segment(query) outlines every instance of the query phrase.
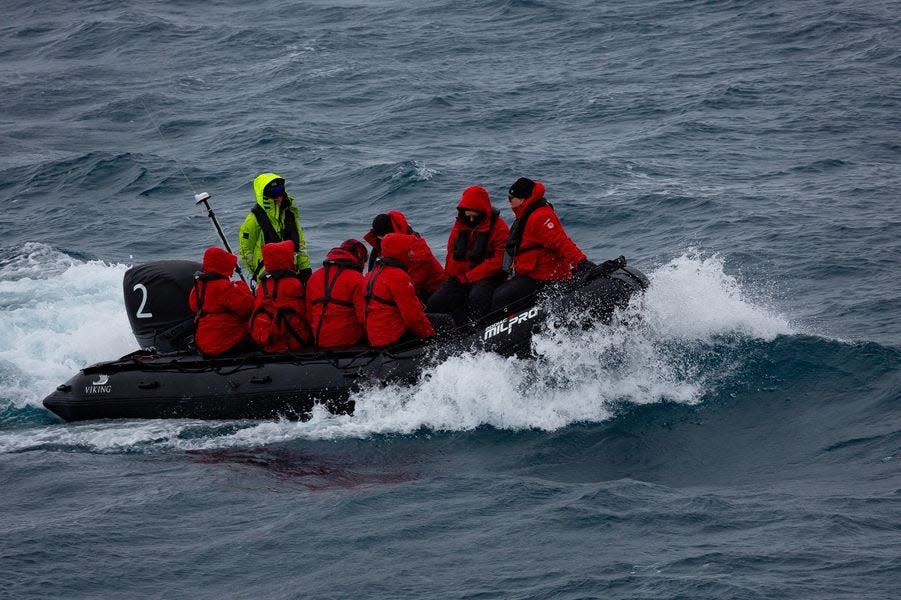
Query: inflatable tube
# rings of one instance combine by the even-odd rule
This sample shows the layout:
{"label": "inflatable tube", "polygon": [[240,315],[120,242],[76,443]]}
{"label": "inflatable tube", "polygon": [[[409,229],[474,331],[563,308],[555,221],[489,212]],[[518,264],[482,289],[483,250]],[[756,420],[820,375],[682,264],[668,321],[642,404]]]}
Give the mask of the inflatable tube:
{"label": "inflatable tube", "polygon": [[[532,336],[550,318],[582,310],[590,322],[608,322],[615,308],[627,305],[632,295],[646,288],[649,283],[640,270],[625,266],[612,273],[597,274],[577,283],[567,281],[549,299],[537,299],[517,311],[494,313],[478,328],[441,339],[407,343],[383,350],[365,348],[272,355],[257,353],[209,359],[184,351],[162,352],[157,349],[140,350],[117,360],[95,364],[82,370],[45,399],[44,406],[64,420],[185,418],[190,419],[307,419],[317,403],[336,414],[351,414],[355,408],[350,396],[364,385],[393,382],[412,384],[425,367],[467,350],[485,350],[508,356],[530,354]],[[142,329],[138,340],[152,341],[160,338]],[[136,285],[130,280],[125,285],[127,291]]]}

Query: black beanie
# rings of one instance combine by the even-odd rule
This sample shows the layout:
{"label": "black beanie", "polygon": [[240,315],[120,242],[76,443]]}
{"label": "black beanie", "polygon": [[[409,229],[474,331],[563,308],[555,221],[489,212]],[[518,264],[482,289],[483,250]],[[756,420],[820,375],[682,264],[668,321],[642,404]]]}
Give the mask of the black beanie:
{"label": "black beanie", "polygon": [[393,224],[390,218],[387,214],[379,214],[373,219],[372,228],[373,233],[377,236],[386,235],[394,232]]}
{"label": "black beanie", "polygon": [[521,199],[528,199],[532,193],[536,182],[524,177],[520,177],[509,189],[509,195]]}

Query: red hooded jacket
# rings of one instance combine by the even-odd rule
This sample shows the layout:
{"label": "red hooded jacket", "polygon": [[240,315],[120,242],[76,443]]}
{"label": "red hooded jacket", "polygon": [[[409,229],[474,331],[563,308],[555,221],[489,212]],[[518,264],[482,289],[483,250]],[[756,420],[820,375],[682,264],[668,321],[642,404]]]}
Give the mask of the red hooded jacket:
{"label": "red hooded jacket", "polygon": [[[391,221],[393,233],[410,235],[414,237],[413,248],[413,255],[408,264],[407,271],[415,286],[417,293],[430,294],[437,290],[446,278],[445,272],[440,263],[435,257],[426,241],[410,227],[403,213],[399,211],[390,211],[386,213]],[[373,250],[370,256],[369,268],[373,270],[375,261],[382,252],[380,241],[375,233],[371,230],[364,236],[364,240],[372,246]]]}
{"label": "red hooded jacket", "polygon": [[237,264],[237,257],[217,247],[211,247],[205,251],[202,264],[203,271],[195,277],[195,283],[189,295],[189,307],[196,313],[195,320],[196,329],[195,340],[198,349],[205,355],[214,356],[228,351],[247,336],[247,322],[253,308],[253,296],[245,282],[239,281],[233,282],[229,279],[233,273]]}
{"label": "red hooded jacket", "polygon": [[[448,249],[445,267],[447,275],[455,277],[464,284],[471,284],[483,279],[501,274],[506,242],[509,235],[509,227],[492,206],[487,190],[480,186],[472,186],[463,191],[457,207],[459,213],[448,239]],[[462,223],[460,215],[465,210],[479,211],[482,215],[481,221],[473,228]]]}
{"label": "red hooded jacket", "polygon": [[424,338],[433,336],[435,332],[416,293],[412,280],[405,270],[410,261],[410,256],[414,251],[415,237],[411,235],[387,234],[381,241],[382,256],[374,269],[366,276],[365,307],[365,328],[370,344],[375,347],[385,347],[395,342],[407,331]]}
{"label": "red hooded jacket", "polygon": [[[352,346],[361,343],[364,337],[363,320],[365,316],[363,262],[351,252],[341,247],[331,249],[321,267],[314,272],[307,283],[306,303],[308,319],[317,345],[322,348],[335,348]],[[365,252],[365,246],[360,248]]]}
{"label": "red hooded jacket", "polygon": [[[516,274],[526,276],[536,280],[563,280],[571,278],[571,269],[587,257],[568,236],[551,206],[540,206],[527,219],[518,250],[513,259],[513,268]],[[534,188],[529,198],[512,210],[518,220],[529,207],[544,199],[545,187],[541,182],[535,182]]]}
{"label": "red hooded jacket", "polygon": [[312,338],[306,318],[306,312],[304,298],[304,287],[296,273],[294,245],[291,240],[265,244],[262,248],[262,256],[266,274],[260,279],[256,292],[256,298],[250,324],[251,337],[265,352],[272,353],[298,351],[311,344]]}

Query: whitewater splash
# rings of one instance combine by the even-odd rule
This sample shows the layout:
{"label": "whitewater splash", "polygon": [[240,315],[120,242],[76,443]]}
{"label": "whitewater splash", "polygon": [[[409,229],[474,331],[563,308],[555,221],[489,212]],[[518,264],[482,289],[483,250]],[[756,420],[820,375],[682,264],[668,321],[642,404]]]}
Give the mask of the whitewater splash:
{"label": "whitewater splash", "polygon": [[60,383],[84,366],[130,352],[136,345],[125,313],[122,292],[122,276],[129,266],[76,259],[42,244],[30,243],[14,254],[7,251],[0,255],[0,391],[0,410],[6,402],[20,408],[29,405],[40,406],[40,401]]}
{"label": "whitewater splash", "polygon": [[[554,430],[576,422],[606,420],[622,403],[643,404],[662,402],[696,403],[726,374],[711,371],[692,358],[702,349],[735,338],[770,340],[796,331],[779,313],[750,299],[736,279],[725,273],[722,258],[689,252],[648,273],[652,286],[609,325],[575,334],[566,327],[553,328],[533,341],[536,359],[526,360],[481,353],[456,356],[428,370],[416,386],[369,387],[355,395],[355,416],[335,416],[319,408],[308,422],[234,423],[226,427],[189,421],[157,421],[54,425],[0,435],[0,453],[40,447],[74,447],[113,452],[166,448],[195,449],[256,446],[294,439],[364,438],[376,434],[410,434],[424,429],[436,431],[468,431],[484,425],[507,430]],[[0,377],[3,383],[0,407],[39,407],[42,398],[81,367],[128,353],[136,347],[124,311],[120,281],[127,266],[77,260],[33,244],[18,268],[6,264],[0,272],[0,309],[4,314],[0,331]],[[44,262],[43,278],[35,278],[34,262]],[[28,277],[15,277],[27,269]]]}

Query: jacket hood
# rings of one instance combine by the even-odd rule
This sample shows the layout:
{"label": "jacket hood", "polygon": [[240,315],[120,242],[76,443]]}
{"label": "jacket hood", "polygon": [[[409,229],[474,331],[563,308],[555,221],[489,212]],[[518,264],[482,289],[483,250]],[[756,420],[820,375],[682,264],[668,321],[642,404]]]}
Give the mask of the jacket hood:
{"label": "jacket hood", "polygon": [[326,260],[323,264],[336,261],[351,262],[362,267],[363,265],[353,253],[345,249],[338,247],[332,249],[327,253]]}
{"label": "jacket hood", "polygon": [[[280,180],[284,184],[285,179],[276,173],[269,172],[258,175],[253,182],[253,187],[256,201],[264,210],[268,211],[272,210],[275,206],[274,202],[270,199],[264,198],[263,191],[268,184],[274,180]],[[293,203],[293,197],[287,196],[288,204]]]}
{"label": "jacket hood", "polygon": [[[399,211],[388,211],[386,214],[391,221],[393,232],[399,234],[405,234],[412,233],[412,229],[410,227],[404,214]],[[375,247],[378,241],[378,237],[372,229],[364,236],[364,240],[372,246]]]}
{"label": "jacket hood", "polygon": [[290,239],[282,242],[265,244],[262,248],[262,255],[265,268],[268,272],[291,270],[295,270],[294,244]]}
{"label": "jacket hood", "polygon": [[[476,185],[468,188],[464,191],[457,206],[458,214],[457,222],[463,227],[473,229],[477,231],[487,230],[490,226],[490,216],[493,211],[488,192],[484,187]],[[465,210],[481,212],[481,217],[475,225],[468,223],[463,214]]]}
{"label": "jacket hood", "polygon": [[406,265],[410,265],[410,259],[409,254],[415,239],[414,235],[400,234],[387,234],[381,241],[381,254],[385,257],[397,260]]}
{"label": "jacket hood", "polygon": [[226,251],[218,247],[210,247],[204,253],[202,265],[203,272],[216,273],[228,277],[232,275],[237,264],[237,256]]}
{"label": "jacket hood", "polygon": [[536,181],[532,192],[529,197],[518,207],[513,210],[514,214],[518,217],[527,207],[545,197],[545,187],[542,182]]}
{"label": "jacket hood", "polygon": [[362,268],[366,264],[368,257],[368,251],[363,243],[355,239],[348,239],[339,246],[331,249],[327,255],[326,260],[331,261],[336,260],[351,261],[357,264]]}
{"label": "jacket hood", "polygon": [[457,206],[457,210],[461,209],[477,211],[487,214],[491,212],[492,207],[491,205],[488,191],[482,186],[477,185],[466,188],[462,194]]}
{"label": "jacket hood", "polygon": [[404,214],[399,211],[389,211],[387,214],[391,221],[393,227],[394,233],[405,234],[410,233],[410,227]]}

